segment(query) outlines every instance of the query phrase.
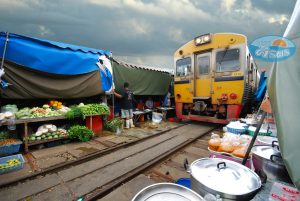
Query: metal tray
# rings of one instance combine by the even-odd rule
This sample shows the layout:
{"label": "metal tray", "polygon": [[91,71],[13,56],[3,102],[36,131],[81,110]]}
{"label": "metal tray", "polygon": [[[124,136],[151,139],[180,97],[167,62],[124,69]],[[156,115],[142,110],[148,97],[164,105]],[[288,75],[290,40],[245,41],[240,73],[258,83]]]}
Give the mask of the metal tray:
{"label": "metal tray", "polygon": [[149,186],[143,189],[138,193],[135,196],[132,200],[133,201],[174,201],[200,201],[204,200],[201,196],[192,190],[180,185],[171,183],[158,183]]}

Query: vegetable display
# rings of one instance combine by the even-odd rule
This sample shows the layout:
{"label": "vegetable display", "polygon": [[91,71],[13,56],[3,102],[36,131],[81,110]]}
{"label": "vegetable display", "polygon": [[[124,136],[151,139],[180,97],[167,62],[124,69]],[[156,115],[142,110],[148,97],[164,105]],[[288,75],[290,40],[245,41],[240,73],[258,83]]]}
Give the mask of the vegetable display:
{"label": "vegetable display", "polygon": [[105,128],[111,131],[116,132],[118,128],[122,128],[123,122],[124,121],[120,118],[115,118],[113,119],[112,119],[106,122],[108,123],[105,124]]}
{"label": "vegetable display", "polygon": [[4,122],[3,123],[11,119],[14,119],[15,117],[14,113],[9,111],[2,113],[0,113],[0,122]]}
{"label": "vegetable display", "polygon": [[54,125],[50,124],[46,124],[39,127],[36,133],[32,134],[29,138],[30,141],[46,140],[51,139],[59,138],[68,136],[68,134],[66,130],[61,128],[57,129],[58,128]]}
{"label": "vegetable display", "polygon": [[83,117],[83,115],[81,109],[78,107],[75,107],[71,108],[67,113],[66,111],[65,116],[67,119],[71,119]]}
{"label": "vegetable display", "polygon": [[0,146],[2,146],[6,145],[15,144],[20,142],[21,141],[13,138],[8,138],[10,139],[1,140],[0,142]]}
{"label": "vegetable display", "polygon": [[49,108],[43,108],[35,107],[31,109],[27,107],[20,110],[16,113],[16,117],[19,119],[39,118],[43,117],[60,116],[61,116],[61,113],[57,111],[53,111]]}
{"label": "vegetable display", "polygon": [[84,118],[89,115],[95,115],[99,114],[108,115],[110,114],[110,110],[108,106],[106,104],[102,103],[100,104],[88,104],[83,106],[79,106],[79,108],[80,108]]}
{"label": "vegetable display", "polygon": [[56,101],[57,100],[52,100],[49,102],[49,106],[57,109],[61,109],[63,107],[62,102]]}
{"label": "vegetable display", "polygon": [[14,159],[11,159],[6,161],[6,163],[2,164],[0,164],[0,169],[6,169],[16,166],[20,165],[21,163],[20,159],[16,159],[18,158]]}
{"label": "vegetable display", "polygon": [[68,131],[69,135],[69,137],[73,139],[77,139],[83,142],[87,142],[88,141],[92,138],[94,134],[93,131],[89,130],[87,127],[78,125],[76,125],[72,126]]}

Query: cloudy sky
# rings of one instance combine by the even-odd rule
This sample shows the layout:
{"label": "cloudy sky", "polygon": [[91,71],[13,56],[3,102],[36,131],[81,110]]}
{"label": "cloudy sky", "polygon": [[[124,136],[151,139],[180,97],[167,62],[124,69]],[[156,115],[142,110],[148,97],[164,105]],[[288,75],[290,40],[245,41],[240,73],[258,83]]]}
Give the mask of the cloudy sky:
{"label": "cloudy sky", "polygon": [[56,0],[0,0],[0,31],[7,31],[20,34],[84,46],[112,51],[114,56],[124,61],[151,66],[159,66],[165,68],[173,68],[173,54],[179,47],[196,36],[206,33],[223,32],[233,32],[245,34],[249,41],[264,35],[282,35],[287,25],[295,4],[296,0],[172,0]]}

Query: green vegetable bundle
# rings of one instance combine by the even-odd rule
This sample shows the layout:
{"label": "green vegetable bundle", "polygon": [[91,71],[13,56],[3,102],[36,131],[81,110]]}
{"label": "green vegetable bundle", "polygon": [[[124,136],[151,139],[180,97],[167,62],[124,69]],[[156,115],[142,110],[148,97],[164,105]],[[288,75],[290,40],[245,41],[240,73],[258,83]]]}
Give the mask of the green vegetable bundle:
{"label": "green vegetable bundle", "polygon": [[83,115],[81,109],[82,108],[77,107],[73,107],[72,109],[65,113],[65,117],[68,119],[72,119],[76,118],[83,117]]}
{"label": "green vegetable bundle", "polygon": [[88,104],[80,107],[82,113],[84,118],[89,115],[98,115],[96,114],[103,115],[108,115],[110,114],[110,110],[108,106],[106,104],[102,103],[100,104]]}
{"label": "green vegetable bundle", "polygon": [[74,139],[78,139],[83,142],[87,142],[88,141],[92,138],[94,134],[93,131],[89,130],[87,127],[78,125],[75,125],[71,127],[68,131],[69,137]]}
{"label": "green vegetable bundle", "polygon": [[124,121],[120,118],[116,118],[112,119],[106,122],[105,127],[107,129],[111,131],[116,132],[118,128],[122,128],[123,122]]}

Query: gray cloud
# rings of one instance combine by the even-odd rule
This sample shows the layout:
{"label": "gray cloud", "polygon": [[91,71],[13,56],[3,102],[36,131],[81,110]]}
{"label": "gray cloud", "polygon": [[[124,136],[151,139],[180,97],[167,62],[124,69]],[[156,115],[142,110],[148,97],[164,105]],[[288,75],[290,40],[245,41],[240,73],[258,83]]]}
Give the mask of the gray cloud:
{"label": "gray cloud", "polygon": [[101,49],[110,50],[120,59],[133,63],[172,68],[173,62],[173,55],[176,49],[196,36],[204,33],[225,32],[235,32],[245,34],[250,42],[261,35],[276,34],[282,34],[286,27],[294,5],[294,0],[221,0],[179,0],[175,1],[167,0],[112,0],[108,1],[90,0],[58,0],[54,1],[38,0],[0,0],[0,23],[1,31],[7,31],[21,34],[85,46]]}

